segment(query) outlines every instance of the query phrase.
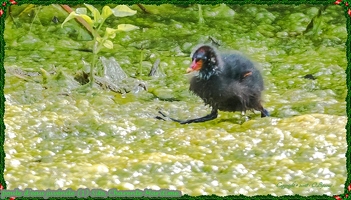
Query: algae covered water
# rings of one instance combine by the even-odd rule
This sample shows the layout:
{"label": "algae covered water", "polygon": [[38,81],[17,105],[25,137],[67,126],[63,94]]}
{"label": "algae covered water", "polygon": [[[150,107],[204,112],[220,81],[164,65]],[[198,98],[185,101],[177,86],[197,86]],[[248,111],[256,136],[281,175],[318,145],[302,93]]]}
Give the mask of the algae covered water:
{"label": "algae covered water", "polygon": [[[183,194],[196,195],[214,194],[219,195],[243,195],[342,194],[346,178],[346,92],[346,21],[342,7],[337,6],[299,5],[201,5],[204,22],[199,22],[198,5],[180,6],[165,4],[160,6],[144,5],[148,15],[135,5],[130,7],[139,13],[130,17],[106,20],[106,26],[115,27],[119,24],[126,23],[138,26],[139,30],[118,33],[113,42],[115,47],[111,50],[102,50],[100,56],[113,57],[127,76],[123,83],[126,90],[120,93],[96,86],[84,92],[76,89],[82,86],[73,78],[80,71],[85,70],[92,57],[92,52],[80,50],[90,48],[93,41],[84,30],[77,29],[73,20],[61,28],[61,23],[55,23],[54,16],[62,23],[67,15],[54,6],[38,6],[25,10],[28,5],[13,7],[14,20],[7,18],[4,38],[6,42],[5,53],[5,112],[6,138],[4,147],[6,154],[5,178],[9,189],[66,189],[93,188],[126,190],[141,189],[159,189],[180,190]],[[204,116],[210,112],[201,99],[188,91],[189,83],[185,71],[191,62],[190,55],[192,49],[199,43],[211,43],[226,51],[239,51],[254,61],[260,69],[265,80],[264,107],[270,112],[271,117],[261,119],[259,113],[248,112],[249,121],[239,113],[220,112],[217,119],[203,123],[183,125],[170,121],[155,120],[158,110],[164,110],[173,118],[186,119]],[[159,71],[157,76],[148,77],[148,72],[159,59]],[[13,72],[15,68],[24,71],[31,76],[23,76]],[[137,87],[141,82],[147,90]],[[313,19],[314,25],[308,28]]]}

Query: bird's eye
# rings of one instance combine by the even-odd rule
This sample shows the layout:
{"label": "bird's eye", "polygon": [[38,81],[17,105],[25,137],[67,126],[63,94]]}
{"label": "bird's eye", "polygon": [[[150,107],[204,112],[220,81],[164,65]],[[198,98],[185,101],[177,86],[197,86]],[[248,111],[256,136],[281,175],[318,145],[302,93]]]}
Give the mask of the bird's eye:
{"label": "bird's eye", "polygon": [[196,61],[194,62],[198,62],[202,59],[198,58],[197,58],[192,59]]}

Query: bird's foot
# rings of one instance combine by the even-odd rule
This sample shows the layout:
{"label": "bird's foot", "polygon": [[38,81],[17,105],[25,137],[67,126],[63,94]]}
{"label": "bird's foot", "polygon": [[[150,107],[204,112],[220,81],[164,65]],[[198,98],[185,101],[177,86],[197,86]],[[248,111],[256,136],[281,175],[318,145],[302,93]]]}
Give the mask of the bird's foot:
{"label": "bird's foot", "polygon": [[167,118],[173,121],[178,122],[182,124],[186,124],[185,123],[183,123],[187,121],[183,121],[172,118],[163,113],[164,112],[158,111],[158,113],[162,115],[162,116],[163,117],[159,116],[154,117],[157,119],[166,121],[165,117],[166,118]]}
{"label": "bird's foot", "polygon": [[269,117],[270,116],[269,112],[265,109],[264,108],[261,112],[261,117]]}
{"label": "bird's foot", "polygon": [[180,120],[169,117],[165,114],[160,111],[157,112],[163,116],[157,116],[154,118],[166,121],[167,120],[163,118],[167,118],[173,121],[177,122],[181,124],[185,124],[196,123],[208,121],[217,118],[217,110],[211,110],[213,111],[209,114],[203,117],[193,119],[185,120]]}
{"label": "bird's foot", "polygon": [[242,117],[244,117],[245,121],[246,122],[250,120],[250,117],[246,115],[246,112],[244,111],[241,112]]}
{"label": "bird's foot", "polygon": [[166,121],[163,117],[157,116],[156,115],[155,119]]}

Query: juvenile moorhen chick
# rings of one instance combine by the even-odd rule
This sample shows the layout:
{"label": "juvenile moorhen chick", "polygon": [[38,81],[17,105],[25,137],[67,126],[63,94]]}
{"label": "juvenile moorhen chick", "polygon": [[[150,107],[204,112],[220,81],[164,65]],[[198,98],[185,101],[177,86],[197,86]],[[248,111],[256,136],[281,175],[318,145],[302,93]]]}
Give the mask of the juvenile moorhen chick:
{"label": "juvenile moorhen chick", "polygon": [[[236,111],[257,110],[261,112],[261,117],[269,116],[268,111],[264,109],[261,103],[261,93],[264,89],[262,76],[251,61],[239,54],[219,54],[215,48],[208,45],[202,45],[193,53],[191,66],[187,69],[187,73],[194,72],[194,71],[199,72],[190,80],[190,91],[191,91],[203,99],[205,104],[212,107],[211,113],[203,117],[184,121],[170,118],[172,120],[184,124],[208,121],[217,118],[218,110],[235,112]],[[160,111],[159,113],[165,117],[168,117]]]}

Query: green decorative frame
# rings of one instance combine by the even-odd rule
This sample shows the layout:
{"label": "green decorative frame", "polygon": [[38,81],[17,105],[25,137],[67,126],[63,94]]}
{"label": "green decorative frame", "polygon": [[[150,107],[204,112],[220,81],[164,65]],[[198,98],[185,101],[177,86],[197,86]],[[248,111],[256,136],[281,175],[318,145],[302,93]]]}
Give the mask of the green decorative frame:
{"label": "green decorative frame", "polygon": [[[351,97],[351,86],[350,82],[351,68],[351,54],[350,50],[351,38],[351,0],[346,1],[344,0],[277,0],[215,0],[165,0],[98,0],[92,0],[1,0],[0,5],[0,190],[6,189],[6,181],[4,180],[5,154],[4,149],[5,129],[4,120],[5,104],[4,89],[5,79],[4,58],[5,54],[4,49],[5,45],[4,36],[6,8],[11,5],[16,4],[26,4],[28,3],[33,4],[48,5],[53,3],[58,4],[80,4],[84,3],[95,4],[105,4],[109,3],[120,4],[129,4],[129,5],[138,3],[147,4],[154,4],[159,5],[164,3],[175,4],[190,4],[194,3],[201,4],[217,4],[221,3],[236,4],[286,4],[318,4],[342,6],[347,20],[346,26],[348,34],[346,45],[346,52],[348,64],[346,71],[347,76],[346,77],[347,86],[348,90],[346,100],[347,116],[348,118],[346,128],[347,132],[346,135],[347,145],[351,142],[350,134],[351,122],[351,107],[350,103]],[[269,195],[265,196],[258,196],[248,197],[243,195],[233,196],[228,196],[223,198],[242,199],[314,199],[318,200],[329,199],[335,199],[339,200],[346,199],[351,199],[351,178],[350,173],[348,173],[347,178],[345,183],[344,194],[335,195],[333,197],[325,195],[302,196],[298,195],[277,197]],[[351,171],[351,149],[349,145],[345,156],[347,157],[346,167],[348,172]],[[191,199],[195,198],[202,199],[208,199],[221,198],[215,195],[195,197],[185,195],[179,198]],[[16,198],[11,196],[10,200],[14,200]],[[50,198],[53,199],[65,199],[63,198]],[[28,199],[35,199],[33,198],[25,198]],[[92,199],[90,196],[88,199]]]}

